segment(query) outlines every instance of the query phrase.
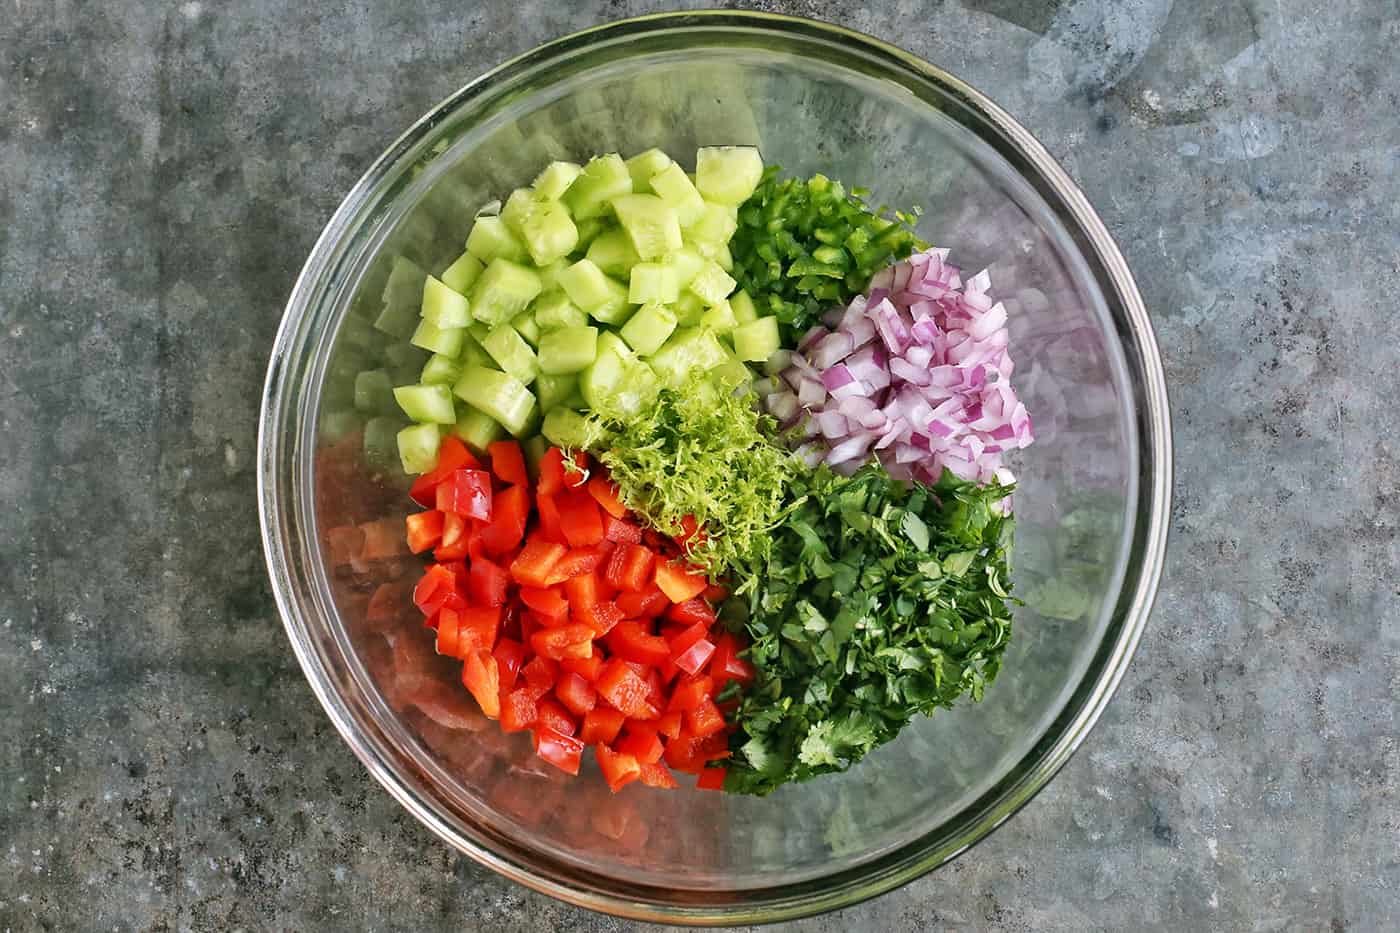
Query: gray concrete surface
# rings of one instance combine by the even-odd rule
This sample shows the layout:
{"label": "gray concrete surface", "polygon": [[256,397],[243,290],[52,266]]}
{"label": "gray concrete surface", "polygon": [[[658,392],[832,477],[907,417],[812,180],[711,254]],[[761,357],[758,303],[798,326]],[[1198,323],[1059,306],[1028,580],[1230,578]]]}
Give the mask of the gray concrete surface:
{"label": "gray concrete surface", "polygon": [[[649,3],[266,3],[9,0],[0,19],[0,930],[344,929],[625,930],[635,926],[564,906],[500,879],[442,847],[375,786],[332,731],[291,657],[266,586],[253,506],[256,409],[267,350],[298,265],[341,196],[392,136],[450,90],[505,57],[578,27],[663,6]],[[1118,698],[1089,742],[1051,787],[1005,828],[946,870],[837,917],[790,925],[793,930],[1393,930],[1400,926],[1400,763],[1396,710],[1400,678],[1400,421],[1395,364],[1400,337],[1399,24],[1393,0],[905,0],[887,4],[802,0],[763,7],[823,17],[890,39],[966,77],[1016,114],[1066,163],[1120,240],[1154,313],[1174,395],[1178,467],[1170,563],[1153,623]]]}

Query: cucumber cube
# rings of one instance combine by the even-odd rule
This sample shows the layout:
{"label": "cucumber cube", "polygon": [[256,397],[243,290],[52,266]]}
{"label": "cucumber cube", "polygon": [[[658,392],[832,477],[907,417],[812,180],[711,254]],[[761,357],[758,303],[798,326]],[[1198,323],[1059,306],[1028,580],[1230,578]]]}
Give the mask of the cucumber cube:
{"label": "cucumber cube", "polygon": [[562,290],[553,290],[542,295],[532,304],[534,320],[542,333],[565,327],[586,325],[588,321],[588,314],[572,303]]}
{"label": "cucumber cube", "polygon": [[741,146],[737,147],[705,147],[698,150],[696,160],[696,187],[705,199],[714,203],[737,206],[743,203],[755,191],[763,172],[763,160],[755,147]]}
{"label": "cucumber cube", "polygon": [[722,301],[735,289],[736,281],[712,260],[708,260],[688,286],[688,290],[698,296],[707,307],[712,307]]}
{"label": "cucumber cube", "polygon": [[749,362],[766,362],[781,346],[777,317],[770,316],[760,318],[736,328],[732,334],[736,355],[742,360]]}
{"label": "cucumber cube", "polygon": [[[397,434],[397,446],[401,463],[405,472],[409,474],[425,473],[436,466],[438,449],[441,437],[437,424],[418,424],[403,428]],[[368,429],[366,435],[366,443],[370,442]]]}
{"label": "cucumber cube", "polygon": [[646,193],[652,190],[649,183],[652,177],[674,163],[661,149],[651,148],[629,159],[626,163],[632,182],[632,192]]}
{"label": "cucumber cube", "polygon": [[568,255],[578,243],[578,230],[565,208],[557,202],[536,203],[534,209],[521,222],[520,234],[535,264],[541,266],[547,265]]}
{"label": "cucumber cube", "polygon": [[659,196],[647,194],[628,194],[613,199],[613,207],[621,224],[642,260],[662,259],[669,252],[681,248],[683,240],[677,215]]}
{"label": "cucumber cube", "polygon": [[[449,357],[439,354],[434,354],[424,366],[419,377],[419,383],[427,385],[444,384],[449,386],[453,384],[460,375],[462,363]],[[470,347],[475,348],[477,344],[473,342]]]}
{"label": "cucumber cube", "polygon": [[505,428],[485,413],[468,406],[451,431],[477,455],[485,456],[489,445],[505,437],[506,433]]}
{"label": "cucumber cube", "polygon": [[557,275],[570,264],[569,260],[561,258],[543,266],[537,267],[535,271],[540,279],[543,292],[548,292],[557,288]]}
{"label": "cucumber cube", "polygon": [[539,198],[556,200],[560,199],[582,172],[582,167],[574,163],[563,161],[555,161],[546,167],[534,181],[533,187]]}
{"label": "cucumber cube", "polygon": [[394,398],[402,410],[411,420],[421,423],[450,424],[455,423],[456,417],[451,392],[447,386],[438,384],[430,385],[419,384],[398,387],[393,390]]}
{"label": "cucumber cube", "polygon": [[395,408],[393,385],[387,372],[381,369],[362,371],[356,376],[354,384],[354,406],[356,410],[369,414],[389,414],[394,412]]}
{"label": "cucumber cube", "polygon": [[410,341],[414,346],[455,359],[460,353],[467,334],[467,328],[440,328],[426,320],[421,320]]}
{"label": "cucumber cube", "polygon": [[579,381],[577,374],[556,375],[540,374],[534,385],[534,391],[541,410],[547,413],[553,409],[561,406],[568,407],[567,402],[577,393]]}
{"label": "cucumber cube", "polygon": [[757,311],[751,298],[745,290],[735,291],[728,299],[735,318],[738,324],[749,323],[758,317]]}
{"label": "cucumber cube", "polygon": [[467,298],[449,287],[440,280],[432,276],[428,276],[425,281],[422,299],[422,318],[440,328],[454,328],[465,327],[473,322]]}
{"label": "cucumber cube", "polygon": [[614,353],[624,360],[631,359],[634,355],[633,350],[617,332],[610,330],[603,330],[597,340],[597,351],[599,355],[606,353]]}
{"label": "cucumber cube", "polygon": [[471,298],[472,312],[478,321],[493,327],[514,317],[526,308],[542,289],[540,278],[532,269],[503,258],[496,258],[491,260],[475,285]]}
{"label": "cucumber cube", "polygon": [[686,328],[675,333],[659,351],[650,357],[648,361],[654,371],[668,387],[679,388],[684,385],[690,372],[694,370],[705,372],[726,362],[729,356],[712,331],[697,328]]}
{"label": "cucumber cube", "polygon": [[711,370],[709,374],[710,378],[721,388],[729,391],[748,388],[753,383],[753,374],[747,365],[736,358],[731,357],[723,364]]}
{"label": "cucumber cube", "polygon": [[722,300],[703,313],[699,324],[721,334],[734,330],[738,324],[730,302],[726,300]]}
{"label": "cucumber cube", "polygon": [[401,339],[406,339],[411,335],[418,322],[418,315],[426,272],[410,260],[401,256],[394,256],[383,294],[383,307],[373,325],[375,329]]}
{"label": "cucumber cube", "polygon": [[704,212],[704,201],[697,189],[677,163],[672,163],[651,178],[650,187],[676,214],[678,221],[683,229],[690,227]]}
{"label": "cucumber cube", "polygon": [[539,372],[539,364],[535,353],[515,329],[507,323],[494,327],[480,344],[503,371],[526,385],[532,382]]}
{"label": "cucumber cube", "polygon": [[614,228],[600,233],[588,247],[586,258],[595,264],[606,274],[619,277],[627,277],[632,267],[639,263],[641,259],[626,232],[619,228]]}
{"label": "cucumber cube", "polygon": [[442,282],[455,291],[463,295],[467,294],[485,267],[479,259],[468,252],[464,252],[461,256],[448,267],[442,274]]}
{"label": "cucumber cube", "polygon": [[576,305],[601,322],[611,324],[620,324],[632,311],[627,301],[628,293],[626,286],[606,276],[599,267],[588,259],[582,259],[560,273],[559,283],[568,296]]}
{"label": "cucumber cube", "polygon": [[733,208],[707,202],[701,215],[685,232],[686,240],[705,258],[714,259],[720,248],[726,246],[737,229],[737,214]]}
{"label": "cucumber cube", "polygon": [[670,306],[680,327],[697,326],[705,310],[705,303],[693,292],[687,290]]}
{"label": "cucumber cube", "polygon": [[478,366],[467,366],[453,389],[455,394],[473,408],[485,413],[505,427],[507,431],[517,435],[523,431],[535,413],[536,400],[524,383],[508,374]]}
{"label": "cucumber cube", "polygon": [[646,262],[635,265],[631,270],[629,285],[629,302],[636,304],[645,304],[649,302],[669,303],[674,301],[680,296],[674,267],[665,263]]}
{"label": "cucumber cube", "polygon": [[583,415],[567,408],[560,407],[550,410],[543,419],[542,434],[552,444],[558,447],[572,449],[590,447],[600,439],[601,431]]}
{"label": "cucumber cube", "polygon": [[534,348],[538,348],[541,331],[530,310],[526,310],[511,320],[509,325],[514,329]]}
{"label": "cucumber cube", "polygon": [[563,202],[570,210],[575,220],[583,220],[601,216],[608,211],[609,201],[632,192],[632,179],[625,162],[615,153],[591,159],[563,196]]}
{"label": "cucumber cube", "polygon": [[671,310],[661,304],[651,303],[642,306],[627,322],[621,329],[620,334],[633,350],[645,356],[655,353],[673,333],[677,326],[676,316]]}
{"label": "cucumber cube", "polygon": [[727,272],[732,272],[734,264],[731,252],[726,244],[718,247],[714,252],[713,259],[720,268]]}
{"label": "cucumber cube", "polygon": [[595,239],[609,228],[608,219],[600,217],[582,219],[574,218],[579,233],[578,242],[574,250],[574,254],[584,253]]}
{"label": "cucumber cube", "polygon": [[638,414],[656,395],[660,387],[656,374],[645,362],[634,358],[625,358],[614,352],[600,352],[598,358],[580,376],[579,388],[587,407],[610,416],[632,417]]}
{"label": "cucumber cube", "polygon": [[522,233],[525,221],[541,206],[541,202],[537,200],[532,190],[527,188],[516,188],[509,196],[499,215],[500,219],[513,235],[522,239]]}
{"label": "cucumber cube", "polygon": [[692,248],[685,247],[673,252],[666,257],[667,264],[671,265],[675,271],[678,288],[682,290],[686,289],[705,264],[705,258]]}
{"label": "cucumber cube", "polygon": [[539,367],[542,372],[551,375],[562,375],[580,372],[593,362],[597,355],[598,330],[590,326],[561,328],[552,331],[542,337],[539,356]]}
{"label": "cucumber cube", "polygon": [[396,385],[412,383],[426,361],[428,355],[421,349],[406,341],[388,345],[384,351],[384,358],[391,380]]}
{"label": "cucumber cube", "polygon": [[361,426],[363,419],[359,412],[351,410],[324,411],[319,417],[317,423],[318,438],[327,443],[334,443],[343,439]]}
{"label": "cucumber cube", "polygon": [[[398,460],[398,433],[406,425],[400,414],[391,416],[381,416],[368,419],[363,427],[363,449],[366,461],[376,468],[388,467]],[[434,463],[436,458],[436,448],[433,452]]]}
{"label": "cucumber cube", "polygon": [[526,248],[509,229],[500,217],[487,215],[476,218],[466,244],[467,251],[488,266],[495,259],[505,259],[515,262],[524,261],[527,257]]}

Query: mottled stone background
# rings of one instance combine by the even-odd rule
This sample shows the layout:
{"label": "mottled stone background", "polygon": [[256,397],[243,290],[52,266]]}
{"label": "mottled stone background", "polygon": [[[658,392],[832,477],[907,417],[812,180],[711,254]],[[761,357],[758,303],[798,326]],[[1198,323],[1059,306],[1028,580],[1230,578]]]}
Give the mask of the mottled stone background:
{"label": "mottled stone background", "polygon": [[[0,15],[0,821],[0,929],[342,929],[623,930],[634,926],[564,906],[499,879],[436,842],[374,785],[331,729],[293,661],[266,586],[253,503],[256,412],[266,354],[298,265],[339,199],[391,137],[442,96],[501,59],[581,26],[670,4],[406,1],[389,4],[5,0]],[[836,917],[791,925],[794,930],[1395,930],[1400,924],[1400,765],[1395,696],[1400,687],[1400,468],[1397,357],[1400,336],[1399,25],[1395,0],[956,0],[876,4],[802,0],[763,7],[830,19],[899,43],[983,88],[1037,133],[1079,181],[1123,245],[1156,321],[1173,393],[1178,466],[1170,561],[1154,620],[1117,699],[1087,745],[1048,790],[994,837],[940,873]]]}

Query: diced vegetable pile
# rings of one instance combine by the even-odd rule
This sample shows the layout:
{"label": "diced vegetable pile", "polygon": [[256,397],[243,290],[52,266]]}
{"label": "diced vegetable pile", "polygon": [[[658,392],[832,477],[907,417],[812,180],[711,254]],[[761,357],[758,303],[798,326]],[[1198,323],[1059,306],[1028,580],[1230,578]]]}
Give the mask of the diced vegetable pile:
{"label": "diced vegetable pile", "polygon": [[[432,274],[402,256],[392,264],[376,329],[404,340],[384,348],[385,365],[354,378],[354,408],[369,415],[363,445],[377,456],[391,443],[413,481],[406,539],[413,553],[432,557],[412,594],[441,655],[461,659],[463,687],[504,733],[528,733],[540,758],[572,775],[591,757],[609,786],[678,787],[676,772],[698,775],[698,787],[764,795],[786,783],[848,768],[920,715],[982,693],[997,674],[1011,631],[1012,474],[1002,456],[1032,442],[1030,418],[1011,386],[1008,320],[985,272],[969,278],[914,233],[917,212],[872,211],[861,192],[824,177],[784,178],[749,146],[699,149],[693,174],[660,150],[553,164],[469,224],[463,253]],[[413,422],[394,426],[392,406]]]}

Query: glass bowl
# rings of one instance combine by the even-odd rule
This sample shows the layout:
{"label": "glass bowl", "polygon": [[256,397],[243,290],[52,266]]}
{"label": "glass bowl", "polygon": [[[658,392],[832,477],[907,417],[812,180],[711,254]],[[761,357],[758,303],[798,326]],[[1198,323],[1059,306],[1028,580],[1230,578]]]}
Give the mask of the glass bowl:
{"label": "glass bowl", "polygon": [[[1168,405],[1160,359],[1143,304],[1122,257],[1081,192],[1031,135],[985,97],[950,75],[891,46],[835,26],[764,14],[719,12],[651,16],[607,25],[549,43],[468,84],[397,140],[352,190],[321,235],[290,298],[269,364],[259,442],[259,502],[266,554],[279,608],[305,675],[339,731],[377,780],[432,831],[470,857],[532,888],[589,908],[661,922],[746,924],[817,913],[884,892],[952,859],[999,825],[1042,788],[1084,739],[1119,682],[1146,622],[1164,556],[1171,469]],[[919,230],[968,271],[990,266],[995,292],[1010,308],[1016,386],[1035,418],[1037,442],[1011,464],[1018,474],[1015,633],[1000,676],[982,701],[924,719],[854,769],[758,798],[632,787],[612,796],[591,764],[574,780],[536,761],[525,735],[503,736],[475,710],[452,665],[435,657],[409,597],[418,562],[402,549],[406,483],[393,457],[394,416],[359,373],[382,369],[397,383],[415,381],[415,353],[374,326],[403,331],[396,314],[415,309],[424,271],[438,272],[459,253],[476,208],[528,181],[550,159],[659,147],[680,157],[711,144],[752,144],[792,174],[820,173],[872,189],[874,202],[923,207]]]}

